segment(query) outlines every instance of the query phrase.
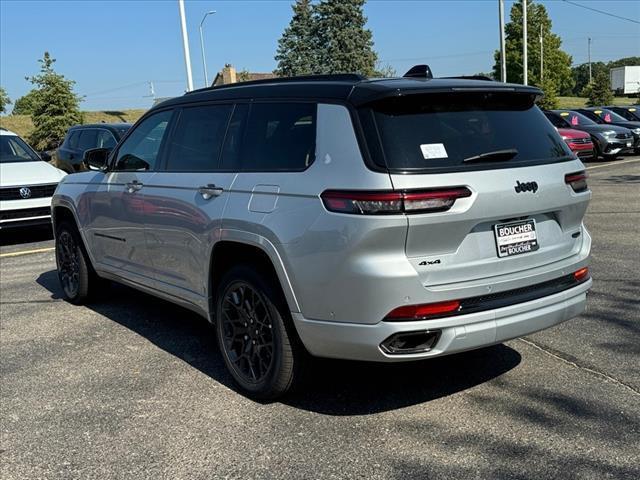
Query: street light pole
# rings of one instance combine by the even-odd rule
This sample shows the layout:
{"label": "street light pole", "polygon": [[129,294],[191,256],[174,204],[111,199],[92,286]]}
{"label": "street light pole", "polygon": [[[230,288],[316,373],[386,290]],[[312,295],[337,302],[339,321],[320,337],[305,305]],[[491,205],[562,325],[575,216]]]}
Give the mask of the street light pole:
{"label": "street light pole", "polygon": [[500,35],[500,54],[501,58],[500,81],[505,82],[507,81],[506,74],[506,55],[504,27],[504,0],[499,0],[499,13]]}
{"label": "street light pole", "polygon": [[182,37],[183,41],[183,49],[185,60],[185,64],[187,79],[187,91],[193,91],[193,83],[189,49],[187,29],[186,28],[186,22],[184,4],[184,0],[178,0],[179,11],[180,15]]}
{"label": "street light pole", "polygon": [[543,65],[544,54],[543,32],[542,24],[540,27],[540,81],[542,82],[544,78],[543,74],[544,72],[544,63]]}
{"label": "street light pole", "polygon": [[591,38],[590,36],[587,40],[588,53],[589,57],[589,83],[591,83]]}
{"label": "street light pole", "polygon": [[528,66],[527,39],[527,0],[522,0],[523,16],[523,84],[528,86]]}
{"label": "street light pole", "polygon": [[205,49],[204,45],[203,32],[203,26],[204,22],[208,16],[217,13],[213,10],[206,13],[205,14],[202,19],[199,26],[200,38],[202,58],[204,74],[205,83],[205,87],[209,87],[208,79],[208,75],[206,63]]}

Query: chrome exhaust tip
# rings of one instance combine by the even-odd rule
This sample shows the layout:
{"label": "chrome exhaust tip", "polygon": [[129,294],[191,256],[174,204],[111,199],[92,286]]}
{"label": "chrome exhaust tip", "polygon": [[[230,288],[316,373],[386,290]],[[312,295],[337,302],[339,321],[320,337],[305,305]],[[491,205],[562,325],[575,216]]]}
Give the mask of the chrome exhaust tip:
{"label": "chrome exhaust tip", "polygon": [[424,353],[430,351],[436,344],[439,339],[441,334],[441,330],[420,330],[422,331],[401,332],[393,334],[381,343],[380,347],[383,352],[394,355]]}

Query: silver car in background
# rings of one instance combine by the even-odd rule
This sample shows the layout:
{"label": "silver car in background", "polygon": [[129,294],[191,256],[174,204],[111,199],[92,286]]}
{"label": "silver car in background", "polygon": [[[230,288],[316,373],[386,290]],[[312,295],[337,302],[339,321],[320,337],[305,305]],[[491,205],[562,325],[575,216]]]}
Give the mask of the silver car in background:
{"label": "silver car in background", "polygon": [[214,324],[224,362],[243,391],[257,398],[274,398],[286,392],[300,379],[307,355],[379,362],[419,360],[492,345],[555,325],[583,313],[591,279],[587,268],[591,239],[582,222],[590,197],[584,168],[534,102],[541,93],[537,88],[477,80],[418,77],[372,80],[355,75],[333,75],[250,82],[199,90],[157,105],[142,118],[110,154],[102,149],[90,150],[84,157],[91,170],[65,178],[52,200],[59,276],[67,298],[74,303],[85,303],[101,286],[100,279],[114,280],[196,311]]}

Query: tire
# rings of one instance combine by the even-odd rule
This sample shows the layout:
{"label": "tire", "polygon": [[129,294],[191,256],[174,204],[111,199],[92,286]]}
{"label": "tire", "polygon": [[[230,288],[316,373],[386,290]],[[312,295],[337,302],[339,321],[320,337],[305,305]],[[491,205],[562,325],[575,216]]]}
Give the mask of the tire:
{"label": "tire", "polygon": [[249,396],[261,400],[272,400],[283,395],[289,391],[301,376],[303,358],[305,353],[292,323],[287,305],[277,280],[270,273],[259,271],[248,265],[238,265],[233,267],[224,274],[217,289],[215,327],[220,351],[226,366],[240,389]]}
{"label": "tire", "polygon": [[92,267],[77,229],[74,224],[63,220],[57,227],[55,233],[55,248],[58,277],[66,299],[71,303],[78,305],[86,303],[97,286],[99,280]]}

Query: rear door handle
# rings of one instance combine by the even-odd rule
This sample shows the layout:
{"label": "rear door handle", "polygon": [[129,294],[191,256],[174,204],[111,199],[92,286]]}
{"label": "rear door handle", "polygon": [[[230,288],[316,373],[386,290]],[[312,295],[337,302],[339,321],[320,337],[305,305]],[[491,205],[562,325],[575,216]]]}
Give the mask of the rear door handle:
{"label": "rear door handle", "polygon": [[214,197],[220,196],[224,191],[222,187],[217,187],[213,184],[206,184],[208,185],[198,187],[198,194],[199,192],[206,201]]}
{"label": "rear door handle", "polygon": [[136,192],[142,189],[143,186],[144,185],[136,180],[133,181],[128,183],[126,183],[126,192],[131,194]]}

